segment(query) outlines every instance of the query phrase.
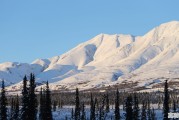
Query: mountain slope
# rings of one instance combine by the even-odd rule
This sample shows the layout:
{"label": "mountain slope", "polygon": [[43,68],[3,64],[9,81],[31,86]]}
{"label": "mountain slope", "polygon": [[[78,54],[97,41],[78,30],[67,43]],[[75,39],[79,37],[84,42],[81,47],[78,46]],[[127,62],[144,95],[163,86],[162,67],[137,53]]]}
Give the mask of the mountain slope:
{"label": "mountain slope", "polygon": [[[69,89],[73,89],[77,87],[81,89],[86,89],[102,87],[106,86],[134,82],[136,87],[153,88],[153,86],[160,83],[167,78],[171,78],[175,79],[179,77],[179,22],[177,21],[173,21],[168,23],[165,23],[153,29],[143,36],[137,36],[117,34],[113,35],[101,34],[86,42],[79,45],[65,54],[48,59],[41,59],[35,60],[32,64],[12,63],[4,63],[0,64],[0,77],[5,80],[8,84],[14,84],[20,82],[25,74],[29,75],[30,71],[36,74],[38,84],[48,80],[51,84],[50,85],[51,89],[59,89],[63,88]],[[19,89],[18,84],[8,87],[9,90],[15,89]]]}

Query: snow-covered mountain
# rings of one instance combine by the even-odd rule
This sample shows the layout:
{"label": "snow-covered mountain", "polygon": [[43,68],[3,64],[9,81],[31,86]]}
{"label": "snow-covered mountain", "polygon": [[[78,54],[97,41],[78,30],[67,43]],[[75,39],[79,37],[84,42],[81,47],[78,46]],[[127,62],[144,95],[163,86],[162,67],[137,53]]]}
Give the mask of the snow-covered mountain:
{"label": "snow-covered mountain", "polygon": [[118,34],[112,35],[102,34],[98,35],[90,40],[77,46],[65,54],[48,59],[36,59],[33,63],[29,64],[25,63],[11,63],[9,62],[0,64],[0,78],[5,80],[7,84],[12,85],[6,89],[11,90],[19,89],[21,86],[21,82],[24,75],[29,75],[32,71],[36,76],[36,82],[42,83],[48,80],[51,84],[50,85],[51,89],[56,90],[61,89],[73,89],[77,87],[81,89],[85,89],[96,88],[115,85],[127,85],[132,83],[135,88],[139,87],[142,88],[151,88],[155,89],[159,87],[155,87],[166,79],[170,78],[170,81],[177,82],[177,78],[179,78],[179,21],[174,21],[165,23],[153,29],[143,36],[137,36]]}

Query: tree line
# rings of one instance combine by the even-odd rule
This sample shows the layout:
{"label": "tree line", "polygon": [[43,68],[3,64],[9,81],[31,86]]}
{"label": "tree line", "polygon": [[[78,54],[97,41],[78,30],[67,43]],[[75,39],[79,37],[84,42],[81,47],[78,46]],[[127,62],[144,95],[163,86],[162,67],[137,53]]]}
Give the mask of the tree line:
{"label": "tree line", "polygon": [[[89,99],[89,103],[84,100],[86,99],[81,99],[79,91],[77,87],[75,93],[75,98],[72,99],[74,107],[71,111],[71,116],[67,116],[63,119],[76,120],[105,120],[109,119],[114,120],[118,120],[122,119],[129,120],[156,120],[156,114],[154,109],[151,105],[151,99],[140,99],[140,93],[127,93],[127,95],[124,99],[124,93],[120,92],[117,88],[114,95],[114,108],[110,101],[109,93],[107,92],[101,95],[101,99],[97,98],[91,91]],[[0,120],[38,120],[36,119],[43,120],[53,120],[52,110],[56,112],[56,107],[58,103],[53,100],[53,95],[50,91],[48,81],[46,83],[45,87],[40,89],[39,94],[35,94],[36,90],[34,89],[36,88],[35,75],[31,73],[28,81],[27,76],[24,76],[22,90],[22,95],[20,96],[18,95],[14,97],[7,97],[5,89],[4,80],[2,80],[1,92],[0,101]],[[170,103],[170,95],[168,89],[168,83],[166,80],[165,84],[163,97],[162,95],[161,100],[161,104],[163,101],[163,119],[168,120],[168,114],[171,110]],[[173,96],[173,109],[172,111],[176,112],[177,105],[176,107],[177,102]],[[86,109],[86,105],[90,105],[90,115],[87,115]],[[111,109],[114,109],[113,113],[111,113]],[[59,104],[60,108],[63,107],[61,104]],[[124,102],[121,101],[121,98],[123,98]]]}
{"label": "tree line", "polygon": [[[109,103],[109,99],[108,94],[107,92],[105,96],[104,94],[102,101],[100,105],[99,104],[97,99],[92,97],[94,96],[91,94],[90,100],[91,98],[90,107],[90,118],[85,117],[84,104],[85,103],[80,104],[83,105],[80,107],[79,95],[79,91],[77,87],[76,90],[75,109],[75,114],[72,114],[71,119],[78,120],[88,120],[86,119],[93,120],[109,120],[107,119],[116,120],[124,119],[127,120],[156,120],[156,114],[154,108],[151,107],[151,104],[150,99],[142,101],[142,106],[140,109],[139,105],[138,98],[136,94],[137,93],[133,93],[129,94],[125,100],[124,111],[123,115],[120,114],[120,99],[119,101],[120,94],[117,88],[117,91],[116,89],[115,101],[115,105],[114,116],[112,113],[111,117],[110,117],[106,115],[110,112]],[[168,120],[169,106],[169,100],[168,83],[166,79],[165,84],[164,90],[163,109],[163,120]],[[176,112],[176,105],[174,101],[173,109],[172,112]]]}

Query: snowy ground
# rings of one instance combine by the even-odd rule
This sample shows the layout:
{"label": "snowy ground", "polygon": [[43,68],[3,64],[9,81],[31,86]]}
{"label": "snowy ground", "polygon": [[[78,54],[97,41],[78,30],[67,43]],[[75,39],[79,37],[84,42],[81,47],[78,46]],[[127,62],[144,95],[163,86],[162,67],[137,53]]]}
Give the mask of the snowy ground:
{"label": "snowy ground", "polygon": [[[74,106],[64,106],[63,108],[59,109],[57,109],[54,113],[53,111],[53,116],[54,120],[65,120],[67,116],[68,120],[71,120],[71,115],[72,107],[74,110]],[[107,113],[106,118],[106,120],[111,120],[112,117],[112,120],[114,120],[114,108],[113,110],[111,105],[110,109],[111,108],[109,113]],[[162,110],[160,109],[159,111],[156,107],[155,109],[156,117],[157,120],[161,120],[163,119],[162,114]],[[90,110],[88,106],[85,110],[86,114],[86,116],[87,120],[89,120],[90,116]],[[122,110],[122,108],[120,108],[120,114],[122,118],[120,119],[124,120],[125,118],[125,111]],[[154,105],[155,107],[157,106],[155,105]]]}

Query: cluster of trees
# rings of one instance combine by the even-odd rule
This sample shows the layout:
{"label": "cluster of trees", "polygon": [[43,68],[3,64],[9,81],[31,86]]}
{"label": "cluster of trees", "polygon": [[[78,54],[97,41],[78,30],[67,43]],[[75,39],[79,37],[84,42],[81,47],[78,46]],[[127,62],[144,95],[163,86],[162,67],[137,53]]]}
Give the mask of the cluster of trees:
{"label": "cluster of trees", "polygon": [[46,84],[46,88],[44,91],[41,87],[40,96],[40,103],[39,107],[40,105],[39,110],[39,120],[52,120],[53,119],[51,109],[52,109],[51,102],[51,96],[48,84],[48,80]]}
{"label": "cluster of trees", "polygon": [[[117,88],[116,92],[115,101],[115,106],[114,115],[112,114],[110,118],[106,115],[110,112],[109,103],[109,98],[108,93],[105,95],[103,97],[100,106],[97,99],[92,97],[94,96],[92,94],[91,92],[90,103],[90,118],[87,118],[84,110],[85,106],[83,101],[80,108],[80,101],[78,87],[76,90],[75,109],[75,113],[74,113],[72,108],[71,119],[74,120],[88,120],[86,119],[95,120],[107,120],[105,119],[118,120],[122,119],[129,120],[140,120],[138,119],[145,120],[156,120],[156,114],[154,108],[151,107],[151,104],[150,99],[142,101],[142,105],[143,106],[139,107],[139,100],[136,93],[133,93],[129,94],[125,100],[124,111],[126,112],[122,113],[125,115],[120,115],[120,99],[119,101],[120,95],[120,94]],[[168,86],[168,82],[166,81],[165,83],[163,103],[163,118],[164,120],[168,120],[169,106],[169,97]],[[175,113],[176,109],[175,102],[174,103],[173,110]]]}
{"label": "cluster of trees", "polygon": [[[120,92],[119,98],[120,104],[122,107],[122,109],[124,108],[123,106],[125,106],[125,101],[128,96],[131,95],[134,97],[134,93],[135,93],[138,99],[139,104],[142,105],[143,103],[143,101],[150,101],[151,105],[155,104],[155,108],[159,110],[161,110],[163,107],[164,93],[160,91],[152,92],[129,92],[119,89],[119,94]],[[115,90],[111,89],[107,89],[106,91],[101,91],[103,92],[93,90],[85,91],[80,91],[79,98],[80,96],[80,101],[86,105],[90,105],[91,98],[90,100],[91,93],[93,94],[93,98],[97,99],[99,103],[101,103],[103,98],[104,98],[104,94],[108,94],[109,103],[111,107],[112,108],[114,109],[115,100],[116,96],[116,92],[117,88]],[[57,91],[52,91],[51,94],[52,104],[57,107],[60,108],[61,108],[64,106],[74,106],[75,104],[75,91],[72,91],[64,92],[61,90]],[[173,109],[174,103],[176,107],[179,108],[179,95],[178,97],[179,91],[175,90],[172,91],[168,91],[169,95],[169,108],[172,109]],[[170,81],[168,84],[170,85]],[[39,95],[36,96],[39,97]]]}
{"label": "cluster of trees", "polygon": [[74,113],[72,108],[71,119],[78,120],[88,120],[86,119],[93,120],[107,120],[105,119],[118,120],[122,119],[131,120],[139,120],[137,119],[146,120],[156,120],[156,115],[154,110],[155,109],[150,107],[150,101],[143,101],[142,108],[140,109],[139,105],[138,98],[135,93],[128,96],[125,101],[125,107],[124,109],[125,113],[122,113],[125,115],[121,115],[120,112],[120,102],[119,100],[120,94],[118,90],[116,90],[115,105],[114,112],[114,116],[113,114],[109,114],[112,116],[107,116],[110,111],[108,93],[107,94],[103,96],[102,102],[99,104],[98,100],[95,98],[93,98],[92,92],[90,99],[91,99],[90,104],[90,118],[86,117],[86,114],[84,110],[85,107],[83,101],[80,107],[79,92],[77,87],[76,92],[75,107],[75,111]]}
{"label": "cluster of trees", "polygon": [[[87,96],[88,99],[81,98],[78,88],[76,88],[75,97],[72,98],[73,104],[75,107],[71,112],[71,116],[66,116],[66,119],[75,120],[107,120],[105,119],[118,120],[122,119],[131,120],[139,120],[137,119],[146,120],[156,120],[156,116],[154,108],[151,107],[151,102],[155,102],[148,98],[150,97],[145,97],[146,94],[141,93],[126,93],[122,93],[117,89],[114,94],[112,99],[110,99],[110,94],[107,92],[103,94],[100,94],[101,98],[100,99],[92,93],[90,93],[90,97]],[[51,94],[48,83],[47,81],[45,88],[41,88],[38,95],[35,94],[35,90],[36,86],[34,74],[30,74],[29,81],[25,75],[23,82],[22,95],[19,97],[18,95],[14,97],[9,97],[7,98],[4,83],[2,80],[2,86],[0,100],[0,120],[37,120],[35,119],[44,120],[53,120],[52,112],[52,108],[55,112],[56,110],[57,103],[54,99],[53,94]],[[161,98],[163,102],[163,119],[168,120],[168,114],[170,110],[170,95],[168,89],[168,83],[166,80],[165,85],[164,93]],[[176,106],[177,102],[173,94],[173,111],[175,112],[177,107]],[[85,105],[90,105],[89,111],[90,115],[86,113]],[[59,104],[60,108],[62,107],[60,100]],[[111,109],[114,109],[111,115]],[[139,95],[143,94],[143,98]],[[51,102],[53,98],[53,106]],[[123,112],[119,111],[123,109]],[[128,95],[125,97],[123,96]],[[10,100],[7,99],[11,98]]]}
{"label": "cluster of trees", "polygon": [[[26,75],[23,80],[22,96],[19,103],[19,97],[18,95],[14,98],[15,97],[11,98],[11,103],[10,112],[8,112],[7,101],[6,93],[5,92],[4,81],[2,81],[1,97],[0,104],[0,120],[37,120],[38,104],[37,95],[36,97],[35,90],[36,86],[35,82],[35,78],[34,74],[30,74],[30,80],[27,80],[27,79]],[[41,90],[39,94],[40,94],[39,111],[39,120],[52,120],[51,103],[51,94],[49,89],[48,82],[46,84],[46,88],[42,89]],[[21,109],[20,107],[21,104]]]}

